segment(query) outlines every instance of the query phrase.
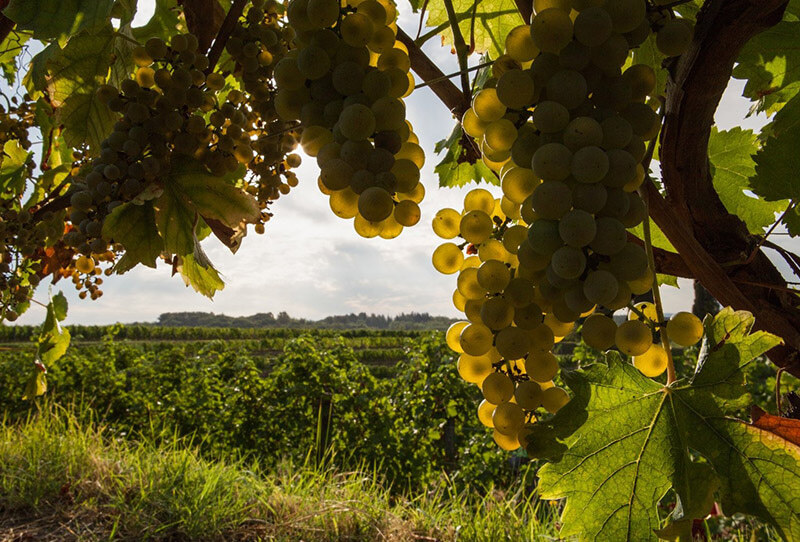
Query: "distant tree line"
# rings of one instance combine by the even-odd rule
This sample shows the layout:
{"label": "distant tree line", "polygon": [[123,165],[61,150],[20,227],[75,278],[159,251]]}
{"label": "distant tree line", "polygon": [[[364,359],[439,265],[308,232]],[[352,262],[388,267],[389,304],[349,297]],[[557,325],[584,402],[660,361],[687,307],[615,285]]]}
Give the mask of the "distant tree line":
{"label": "distant tree line", "polygon": [[300,318],[293,318],[284,310],[275,315],[271,312],[238,317],[206,312],[173,312],[160,314],[156,325],[171,327],[213,327],[236,328],[281,328],[304,329],[367,329],[390,330],[444,330],[455,320],[451,318],[415,312],[406,314],[402,313],[395,317],[364,313],[330,316],[317,321]]}

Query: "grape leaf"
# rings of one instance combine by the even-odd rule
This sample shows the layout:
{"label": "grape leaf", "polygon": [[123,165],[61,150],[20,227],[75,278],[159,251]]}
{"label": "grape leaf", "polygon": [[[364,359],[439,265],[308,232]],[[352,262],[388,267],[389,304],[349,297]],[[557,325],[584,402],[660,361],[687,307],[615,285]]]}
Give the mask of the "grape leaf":
{"label": "grape leaf", "polygon": [[178,269],[185,283],[199,293],[208,297],[212,298],[217,291],[223,289],[224,283],[216,269],[211,264],[198,244],[199,254],[189,254],[181,257]]}
{"label": "grape leaf", "polygon": [[117,38],[111,26],[107,25],[96,33],[82,32],[69,40],[64,48],[53,54],[46,62],[48,94],[53,107],[59,108],[75,92],[93,92],[97,87],[105,82],[110,67],[113,61],[114,43]]}
{"label": "grape leaf", "polygon": [[126,25],[121,27],[117,32],[117,36],[113,43],[113,52],[114,60],[110,68],[108,76],[107,83],[119,89],[122,81],[130,78],[135,68],[135,64],[133,58],[133,51],[137,46],[130,26]]}
{"label": "grape leaf", "polygon": [[756,167],[755,176],[751,177],[750,186],[757,195],[768,201],[779,201],[797,197],[800,192],[800,178],[797,174],[800,169],[800,155],[797,151],[797,143],[800,139],[800,123],[782,132],[776,137],[768,137],[755,157]]}
{"label": "grape leaf", "polygon": [[10,86],[15,84],[19,67],[17,62],[18,58],[30,36],[26,34],[11,32],[0,45],[0,70],[2,68],[3,76]]}
{"label": "grape leaf", "polygon": [[743,95],[756,103],[759,111],[774,112],[780,103],[785,103],[800,91],[800,22],[782,21],[772,28],[753,37],[744,47],[737,60],[737,65],[732,72],[734,78],[747,80]]}
{"label": "grape leaf", "polygon": [[140,206],[129,202],[116,207],[106,219],[103,226],[103,236],[124,246],[126,259],[123,265],[116,264],[115,269],[121,274],[139,263],[152,268],[156,268],[156,260],[164,248],[164,243],[156,226],[154,207],[150,201]]}
{"label": "grape leaf", "polygon": [[762,129],[760,136],[763,140],[770,136],[775,137],[780,137],[784,132],[800,125],[800,94],[797,94],[782,107],[774,116],[771,122]]}
{"label": "grape leaf", "polygon": [[61,107],[56,110],[57,121],[64,126],[62,134],[65,141],[70,147],[79,147],[85,143],[92,149],[98,152],[102,142],[112,130],[117,116],[97,97],[95,92],[81,92],[70,95]]}
{"label": "grape leaf", "polygon": [[150,20],[143,26],[133,28],[132,32],[135,39],[143,43],[148,39],[155,37],[167,40],[177,32],[186,30],[184,26],[178,17],[179,10],[178,5],[176,0],[156,0],[154,13]]}
{"label": "grape leaf", "polygon": [[11,192],[16,194],[24,191],[28,170],[28,164],[32,161],[33,153],[26,150],[21,146],[18,140],[12,139],[5,142],[2,153],[0,168],[0,188],[4,193]]}
{"label": "grape leaf", "polygon": [[[703,510],[710,499],[708,484],[720,483],[719,495],[726,513],[743,512],[771,524],[788,539],[800,537],[800,498],[794,489],[800,482],[800,447],[769,432],[731,416],[747,399],[742,368],[779,343],[780,339],[764,332],[750,333],[755,319],[748,313],[725,309],[705,323],[707,333],[695,375],[690,381],[679,381],[668,388],[647,377],[612,353],[606,363],[562,374],[576,397],[534,436],[541,439],[557,439],[562,445],[535,442],[529,451],[549,449],[552,462],[539,470],[541,497],[567,499],[562,515],[562,536],[576,535],[581,540],[654,540],[661,523],[657,507],[670,488],[676,492],[683,511],[672,515],[675,521],[664,534],[671,537],[687,526],[685,522]],[[693,464],[689,449],[701,454],[716,476]]]}
{"label": "grape leaf", "polygon": [[460,124],[456,124],[450,136],[445,140],[438,141],[434,151],[438,154],[443,150],[447,149],[445,156],[439,164],[434,168],[434,172],[438,175],[440,187],[462,187],[470,183],[483,181],[492,184],[499,185],[499,179],[490,168],[488,168],[479,157],[472,165],[465,157],[465,151],[462,145],[462,138],[463,132]]}
{"label": "grape leaf", "polygon": [[7,7],[3,11],[4,15],[15,22],[18,30],[28,30],[33,31],[33,37],[37,39],[51,39],[72,35],[84,29],[93,29],[106,23],[111,13],[113,0],[10,0]]}
{"label": "grape leaf", "polygon": [[47,315],[37,342],[37,347],[36,360],[44,365],[51,364],[63,356],[69,346],[70,338],[69,331],[61,326],[60,324],[66,317],[68,306],[65,296],[60,291],[57,295],[51,296],[50,301],[47,306]]}
{"label": "grape leaf", "polygon": [[785,210],[786,202],[771,202],[748,195],[745,191],[750,191],[749,178],[755,174],[755,163],[752,157],[758,150],[757,136],[751,131],[738,128],[720,132],[713,127],[709,143],[709,159],[712,165],[713,184],[727,210],[742,219],[752,233],[763,233],[764,228],[774,224],[776,213]]}
{"label": "grape leaf", "polygon": [[131,23],[137,11],[138,4],[138,0],[115,0],[111,12],[112,17],[120,20],[120,26],[123,27]]}
{"label": "grape leaf", "polygon": [[33,99],[37,99],[43,95],[43,91],[47,88],[47,70],[46,66],[49,59],[57,54],[62,49],[55,41],[46,47],[32,58],[29,64],[28,70],[23,77],[22,81],[28,93]]}
{"label": "grape leaf", "polygon": [[195,247],[195,241],[194,230],[197,219],[197,213],[183,197],[172,183],[168,183],[164,188],[162,195],[155,201],[157,229],[164,240],[164,248],[167,252],[183,256],[194,253]]}
{"label": "grape leaf", "polygon": [[[453,7],[459,22],[459,27],[466,43],[469,47],[472,36],[473,51],[479,53],[487,52],[491,58],[496,58],[503,53],[505,45],[505,39],[510,30],[517,26],[522,25],[523,21],[514,0],[453,0]],[[427,9],[428,15],[426,26],[435,28],[434,32],[442,35],[444,42],[452,45],[453,37],[446,8],[443,1],[429,2]]]}

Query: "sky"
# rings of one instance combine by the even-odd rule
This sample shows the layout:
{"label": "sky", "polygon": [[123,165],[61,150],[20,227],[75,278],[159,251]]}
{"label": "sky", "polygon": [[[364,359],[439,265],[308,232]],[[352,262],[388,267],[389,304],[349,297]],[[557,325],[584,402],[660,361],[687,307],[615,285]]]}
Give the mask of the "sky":
{"label": "sky", "polygon": [[[429,254],[443,241],[434,235],[429,224],[436,211],[444,207],[462,208],[463,197],[469,189],[440,189],[432,167],[441,159],[432,152],[436,142],[448,136],[455,120],[428,88],[419,88],[406,100],[408,116],[427,155],[421,178],[427,193],[421,205],[422,220],[393,240],[359,238],[351,222],[336,218],[328,207],[328,198],[318,191],[316,162],[308,157],[297,171],[299,185],[272,205],[273,218],[267,223],[265,235],[249,234],[235,256],[212,237],[202,245],[224,279],[227,286],[211,300],[186,287],[179,276],[172,277],[165,264],[154,270],[140,266],[128,273],[104,278],[103,295],[98,301],[80,300],[70,281],[62,281],[52,286],[54,293],[62,289],[70,302],[67,324],[104,324],[154,321],[163,312],[204,311],[236,316],[285,311],[295,317],[318,319],[329,315],[362,312],[395,315],[414,311],[456,317],[460,314],[450,303],[456,276],[444,276],[433,270]],[[741,97],[742,84],[734,81],[723,99],[716,120],[720,130],[737,126],[757,130],[767,121],[762,117],[745,118],[750,104]],[[693,293],[690,281],[680,280],[680,288],[662,287],[666,313],[690,309]],[[422,48],[446,74],[457,70],[456,58],[434,38]],[[404,1],[400,3],[400,25],[412,34],[420,22]],[[34,305],[18,320],[18,324],[38,324],[44,319],[44,308]],[[152,12],[152,0],[139,0],[138,25],[146,22]],[[34,298],[45,302],[49,282],[40,286]],[[500,188],[483,186],[499,196]]]}

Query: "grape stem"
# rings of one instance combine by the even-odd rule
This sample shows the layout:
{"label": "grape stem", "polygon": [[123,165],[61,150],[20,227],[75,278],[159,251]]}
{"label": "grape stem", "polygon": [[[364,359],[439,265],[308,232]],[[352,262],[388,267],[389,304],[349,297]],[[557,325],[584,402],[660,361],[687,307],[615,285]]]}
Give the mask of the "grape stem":
{"label": "grape stem", "polygon": [[452,0],[444,0],[444,2],[453,36],[453,41],[456,54],[458,58],[460,71],[461,85],[465,96],[469,100],[471,97],[471,90],[467,73],[469,68],[468,63],[468,59],[469,49],[464,40],[453,5]]}
{"label": "grape stem", "polygon": [[[460,70],[431,80],[425,81],[415,86],[414,89],[422,88],[440,82],[440,81],[449,79],[464,73]],[[494,61],[489,61],[468,68],[466,71],[469,72],[475,71],[487,67],[494,65]]]}

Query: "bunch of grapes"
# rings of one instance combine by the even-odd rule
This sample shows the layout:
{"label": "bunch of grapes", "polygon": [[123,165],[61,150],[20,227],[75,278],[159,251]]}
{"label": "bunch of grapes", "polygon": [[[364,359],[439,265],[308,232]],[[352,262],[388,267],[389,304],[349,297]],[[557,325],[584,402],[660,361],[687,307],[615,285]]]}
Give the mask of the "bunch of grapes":
{"label": "bunch of grapes", "polygon": [[[434,252],[434,266],[443,273],[459,273],[454,303],[466,313],[467,321],[455,324],[448,332],[448,344],[459,353],[459,372],[466,380],[480,384],[485,400],[478,409],[481,421],[495,428],[495,441],[505,449],[536,445],[526,441],[528,423],[534,421],[538,407],[554,413],[570,399],[565,391],[551,384],[558,371],[558,361],[551,351],[554,343],[572,331],[579,320],[588,317],[581,332],[587,344],[603,350],[616,347],[648,376],[659,376],[667,367],[667,352],[652,339],[665,323],[634,307],[635,317],[619,326],[609,317],[595,312],[600,307],[609,313],[630,306],[632,297],[650,292],[654,279],[644,248],[629,240],[627,231],[647,219],[647,207],[637,192],[645,177],[644,165],[647,145],[660,131],[660,119],[654,108],[655,72],[645,64],[626,67],[631,49],[640,46],[656,28],[658,49],[670,56],[680,54],[690,43],[693,29],[680,19],[667,19],[659,12],[649,18],[645,0],[536,0],[531,25],[521,25],[508,33],[505,54],[495,61],[491,80],[475,96],[471,107],[462,118],[463,129],[479,145],[485,163],[500,175],[503,197],[499,202],[478,191],[468,193],[463,214],[450,208],[439,212],[434,220],[434,231],[444,238],[462,237],[463,244],[445,243]],[[702,325],[694,316],[683,314],[672,319],[680,345],[702,335]],[[464,258],[461,250],[477,251],[478,259]]]}
{"label": "bunch of grapes", "polygon": [[276,65],[274,74],[278,89],[275,99],[276,113],[284,121],[300,121],[303,128],[301,144],[308,155],[316,157],[320,169],[319,186],[322,192],[330,196],[330,207],[337,216],[354,220],[355,229],[361,236],[391,238],[400,234],[403,228],[415,225],[420,219],[419,204],[425,193],[419,181],[424,155],[407,119],[403,99],[414,87],[407,50],[396,38],[396,7],[390,0],[351,0],[343,4],[336,0],[291,0],[287,13],[289,23],[296,32],[295,49]]}

